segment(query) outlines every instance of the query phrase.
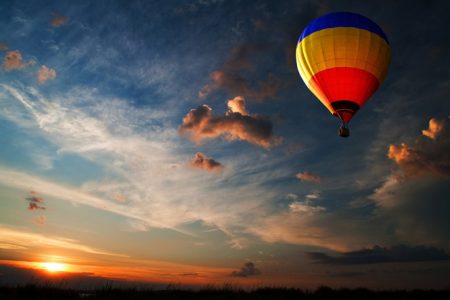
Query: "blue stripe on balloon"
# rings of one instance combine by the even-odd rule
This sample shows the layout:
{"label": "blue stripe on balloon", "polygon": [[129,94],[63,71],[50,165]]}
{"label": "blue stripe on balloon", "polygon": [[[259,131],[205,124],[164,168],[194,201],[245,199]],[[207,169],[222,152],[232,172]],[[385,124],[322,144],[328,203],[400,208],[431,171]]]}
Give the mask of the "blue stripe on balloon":
{"label": "blue stripe on balloon", "polygon": [[388,38],[379,26],[375,23],[369,19],[359,14],[348,12],[334,12],[322,16],[316,19],[309,24],[305,29],[301,35],[298,41],[299,42],[306,37],[311,34],[317,31],[329,28],[340,27],[353,27],[370,31],[378,35],[382,38],[389,44]]}

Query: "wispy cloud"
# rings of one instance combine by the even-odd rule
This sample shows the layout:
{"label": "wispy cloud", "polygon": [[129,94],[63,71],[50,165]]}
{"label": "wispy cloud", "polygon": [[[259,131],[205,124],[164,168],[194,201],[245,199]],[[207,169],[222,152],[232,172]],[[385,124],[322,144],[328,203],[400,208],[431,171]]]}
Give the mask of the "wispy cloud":
{"label": "wispy cloud", "polygon": [[[179,167],[186,164],[186,156],[181,150],[179,135],[166,121],[166,114],[153,109],[137,109],[118,99],[104,99],[77,89],[68,94],[49,101],[32,88],[13,87],[4,84],[0,86],[10,97],[3,97],[13,104],[22,104],[22,110],[14,111],[14,118],[9,119],[28,130],[38,133],[56,146],[60,154],[70,152],[90,161],[100,168],[106,169],[113,179],[104,178],[85,183],[81,187],[71,186],[13,170],[0,169],[0,181],[9,186],[26,190],[34,188],[44,195],[73,203],[87,205],[121,215],[140,222],[140,228],[147,227],[169,228],[189,234],[178,227],[182,224],[198,220],[217,227],[233,240],[239,239],[250,213],[256,219],[263,215],[265,210],[270,208],[263,203],[269,203],[278,192],[261,187],[261,182],[284,174],[282,170],[267,170],[254,163],[254,155],[241,154],[232,161],[221,176],[209,176],[205,173]],[[236,175],[236,170],[245,174],[254,174],[244,180],[240,174]],[[127,201],[116,201],[118,195]],[[242,114],[229,112],[243,118]],[[31,126],[31,122],[35,122],[36,126]],[[23,114],[27,118],[20,118]],[[228,184],[224,185],[224,179]],[[229,189],[230,184],[234,187]]]}
{"label": "wispy cloud", "polygon": [[110,252],[84,245],[79,241],[56,236],[44,235],[17,229],[0,224],[0,245],[7,245],[7,250],[11,245],[23,249],[27,249],[31,247],[50,247],[68,249],[92,254],[112,256],[123,257],[127,257],[124,255]]}
{"label": "wispy cloud", "polygon": [[248,231],[260,236],[265,241],[271,243],[281,242],[300,245],[309,245],[327,248],[339,251],[344,251],[348,250],[350,244],[344,236],[333,233],[334,229],[330,227],[330,224],[338,225],[337,219],[327,213],[324,207],[312,205],[307,201],[303,202],[295,200],[288,206],[288,210],[268,215],[263,218],[256,223],[252,224]]}
{"label": "wispy cloud", "polygon": [[[84,183],[81,187],[71,186],[14,170],[0,169],[0,181],[9,186],[27,190],[34,188],[43,195],[72,203],[87,205],[132,219],[134,230],[145,230],[150,227],[169,228],[187,234],[193,234],[180,228],[182,224],[199,221],[216,228],[228,236],[232,247],[245,248],[255,235],[268,243],[281,242],[302,245],[310,245],[344,251],[355,244],[350,235],[361,236],[361,243],[368,243],[370,237],[363,235],[371,220],[365,222],[343,218],[321,205],[295,199],[283,211],[273,211],[273,200],[286,193],[276,189],[264,187],[264,183],[277,178],[288,178],[292,171],[279,166],[281,158],[261,163],[262,155],[242,153],[222,162],[227,166],[219,177],[182,167],[190,157],[182,148],[177,131],[166,120],[167,113],[151,109],[137,109],[119,99],[105,99],[77,88],[66,95],[49,100],[40,95],[35,89],[2,85],[4,95],[1,99],[12,105],[20,104],[22,109],[8,115],[13,122],[46,138],[58,148],[61,154],[69,152],[77,155],[108,171],[112,178],[102,178]],[[117,202],[117,195],[126,200]],[[229,114],[242,114],[229,110]],[[32,120],[35,125],[30,126]]]}
{"label": "wispy cloud", "polygon": [[[86,205],[108,211],[134,219],[142,220],[148,224],[158,227],[168,227],[162,223],[156,222],[147,223],[147,221],[149,221],[144,213],[140,212],[138,208],[129,207],[126,211],[121,204],[106,200],[78,190],[78,189],[69,187],[20,172],[0,168],[0,182],[9,186],[24,189],[31,187],[39,189],[40,193],[51,197],[55,197],[62,200]],[[34,197],[31,199],[42,199]],[[32,202],[31,203],[36,204],[36,202]]]}

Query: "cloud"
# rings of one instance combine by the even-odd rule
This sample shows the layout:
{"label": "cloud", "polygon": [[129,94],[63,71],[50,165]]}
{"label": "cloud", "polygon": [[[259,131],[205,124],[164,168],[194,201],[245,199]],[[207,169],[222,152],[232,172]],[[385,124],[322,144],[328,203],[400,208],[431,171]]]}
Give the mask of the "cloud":
{"label": "cloud", "polygon": [[64,25],[69,21],[69,17],[68,16],[64,16],[57,13],[53,13],[54,16],[50,22],[50,24],[51,26],[56,28]]}
{"label": "cloud", "polygon": [[[446,178],[450,178],[450,156],[447,154],[450,153],[450,133],[448,130],[444,130],[444,121],[441,122],[434,119],[430,119],[430,128],[422,133],[431,139],[418,138],[412,146],[405,143],[398,145],[391,144],[389,147],[387,156],[397,164],[404,176],[409,177],[428,175],[437,176],[441,176]],[[436,138],[439,133],[440,138]]]}
{"label": "cloud", "polygon": [[248,247],[249,245],[249,240],[247,239],[249,238],[233,236],[235,237],[231,237],[229,241],[227,243],[232,249],[241,250],[242,250]]}
{"label": "cloud", "polygon": [[30,202],[28,208],[28,210],[36,210],[40,209],[41,210],[45,210],[46,208],[42,206],[40,206],[36,203],[32,202]]}
{"label": "cloud", "polygon": [[40,197],[38,197],[36,192],[32,191],[30,193],[30,197],[27,197],[26,200],[29,201],[28,210],[44,210],[46,209],[44,206],[38,205],[44,203],[44,199]]}
{"label": "cloud", "polygon": [[178,275],[185,277],[199,277],[199,274],[195,272],[187,272],[185,273],[181,273]]}
{"label": "cloud", "polygon": [[255,54],[259,52],[268,48],[266,45],[247,42],[240,45],[236,47],[231,50],[231,54],[228,60],[224,63],[223,68],[229,70],[238,70],[249,69],[252,67],[250,58]]}
{"label": "cloud", "polygon": [[[110,176],[82,183],[80,187],[60,183],[15,170],[0,168],[0,182],[12,188],[23,190],[38,189],[42,195],[74,204],[85,205],[132,219],[140,221],[143,229],[152,227],[169,229],[192,236],[192,232],[182,229],[182,224],[200,221],[218,228],[229,239],[243,245],[243,232],[249,225],[248,219],[258,222],[266,216],[266,211],[272,211],[271,201],[280,193],[274,189],[265,187],[260,183],[277,178],[284,178],[291,172],[278,166],[278,160],[262,161],[252,153],[237,153],[222,176],[206,176],[189,168],[173,168],[186,164],[186,146],[180,142],[179,135],[167,113],[153,108],[135,107],[125,100],[101,97],[97,93],[85,88],[76,88],[67,93],[48,99],[39,94],[35,88],[1,84],[0,89],[0,102],[15,108],[12,114],[0,109],[0,114],[18,126],[47,140],[60,153],[69,153],[78,156],[88,164],[92,164]],[[237,113],[229,112],[221,119],[250,118]],[[117,194],[123,195],[127,204],[116,202]]]}
{"label": "cloud", "polygon": [[25,189],[31,186],[39,187],[43,194],[63,200],[91,206],[103,210],[105,210],[134,219],[140,220],[152,226],[165,228],[169,227],[161,222],[149,219],[145,212],[143,212],[141,207],[130,207],[126,210],[123,209],[123,204],[112,202],[78,190],[74,188],[67,187],[56,183],[48,181],[23,173],[6,169],[0,168],[0,182],[9,186],[19,188]]}
{"label": "cloud", "polygon": [[438,245],[442,247],[446,247],[448,243],[448,233],[450,229],[450,221],[448,217],[450,206],[447,197],[450,191],[450,186],[447,178],[429,176],[423,177],[402,177],[394,174],[389,176],[386,180],[369,198],[376,207],[373,212],[373,218],[370,224],[373,229],[373,234],[377,232],[382,234],[381,238],[386,242],[391,244],[395,241],[404,243]]}
{"label": "cloud", "polygon": [[269,75],[267,79],[263,81],[259,81],[257,84],[257,88],[252,87],[251,83],[240,75],[236,73],[222,70],[218,70],[211,73],[210,77],[214,84],[205,85],[200,91],[198,96],[202,99],[205,98],[213,91],[219,88],[223,88],[233,95],[241,95],[248,99],[255,101],[262,101],[266,98],[275,96],[281,86],[281,81],[273,75]]}
{"label": "cloud", "polygon": [[403,142],[400,146],[392,145],[389,146],[388,155],[389,158],[393,160],[398,164],[406,161],[410,160],[413,155],[408,145],[404,143]]}
{"label": "cloud", "polygon": [[126,199],[124,195],[119,193],[117,194],[115,194],[114,199],[116,202],[121,203],[125,203],[126,201]]}
{"label": "cloud", "polygon": [[286,195],[286,199],[293,201],[295,201],[299,199],[299,196],[295,194],[291,193],[290,193]]}
{"label": "cloud", "polygon": [[203,153],[199,152],[195,153],[195,157],[191,160],[190,165],[195,168],[203,169],[207,171],[220,171],[223,169],[223,165],[215,160],[211,158],[206,157]]}
{"label": "cloud", "polygon": [[308,171],[303,171],[305,172],[300,172],[296,174],[296,178],[302,181],[310,182],[315,183],[320,183],[321,179],[320,176],[319,176]]}
{"label": "cloud", "polygon": [[269,148],[279,142],[279,138],[274,137],[272,123],[266,118],[256,115],[244,115],[241,113],[247,113],[244,100],[241,96],[228,101],[228,105],[230,109],[224,116],[214,116],[211,108],[207,105],[202,105],[196,109],[192,109],[183,119],[182,124],[179,128],[179,132],[183,135],[188,135],[194,142],[199,143],[204,140],[217,138],[223,135],[228,141],[238,140],[242,140],[265,148]]}
{"label": "cloud", "polygon": [[[283,211],[264,216],[256,223],[251,223],[247,231],[254,234],[269,243],[287,243],[297,245],[305,245],[322,247],[338,251],[345,251],[349,250],[348,243],[349,234],[354,239],[354,232],[346,231],[342,231],[343,225],[342,218],[336,216],[327,212],[325,207],[311,205],[308,201],[302,202],[295,200],[288,206],[286,211]],[[355,222],[353,222],[349,228],[355,228]]]}
{"label": "cloud", "polygon": [[[374,222],[383,225],[385,234],[384,239],[392,244],[393,239],[405,243],[437,245],[441,246],[446,245],[448,240],[446,236],[450,228],[448,216],[450,208],[446,195],[450,192],[448,183],[450,179],[450,133],[446,121],[437,121],[443,126],[434,139],[421,135],[416,138],[414,142],[397,145],[390,144],[387,155],[395,164],[398,168],[392,170],[380,187],[376,188],[373,194],[368,197],[376,207],[373,212]],[[429,132],[438,132],[433,129]]]}
{"label": "cloud", "polygon": [[41,83],[43,83],[48,80],[52,80],[56,78],[56,73],[55,69],[50,68],[46,67],[48,66],[42,65],[37,74],[38,81]]}
{"label": "cloud", "polygon": [[252,64],[250,58],[254,54],[265,50],[268,48],[263,45],[251,43],[245,43],[233,49],[230,58],[226,61],[221,69],[213,71],[210,75],[212,83],[204,86],[199,92],[199,98],[204,99],[205,98],[216,89],[224,89],[234,96],[235,95],[241,95],[245,98],[254,101],[262,101],[267,98],[275,96],[281,86],[281,80],[270,74],[266,80],[261,80],[254,84],[245,78],[240,74],[242,71],[252,69]]}
{"label": "cloud", "polygon": [[246,277],[260,275],[261,273],[261,271],[254,266],[256,265],[252,262],[248,262],[244,264],[244,266],[238,271],[233,271],[231,274],[231,276],[238,277]]}
{"label": "cloud", "polygon": [[438,248],[423,246],[416,246],[399,245],[391,247],[386,247],[374,246],[373,248],[369,248],[343,253],[338,256],[331,256],[322,252],[306,252],[307,257],[315,263],[323,264],[344,265],[370,264],[385,263],[413,262],[450,260],[450,254],[443,250]]}
{"label": "cloud", "polygon": [[443,129],[444,125],[444,121],[440,121],[434,118],[431,118],[429,122],[429,128],[425,130],[422,130],[422,134],[425,136],[429,137],[430,139],[435,140],[440,133]]}
{"label": "cloud", "polygon": [[13,50],[15,51],[10,51],[6,52],[3,63],[3,68],[8,71],[22,69],[30,65],[32,65],[36,62],[33,60],[29,60],[31,61],[25,62],[23,60],[22,55],[19,50]]}
{"label": "cloud", "polygon": [[35,224],[40,225],[44,225],[46,223],[47,219],[45,216],[37,216],[39,217],[35,217],[33,220]]}
{"label": "cloud", "polygon": [[245,101],[243,97],[239,96],[236,97],[232,99],[227,102],[227,105],[230,111],[234,113],[239,113],[244,116],[249,115],[249,114],[246,109],[245,105]]}
{"label": "cloud", "polygon": [[90,247],[91,246],[84,245],[77,240],[60,237],[56,236],[52,236],[47,234],[43,235],[16,229],[0,224],[0,244],[11,245],[15,245],[15,246],[28,249],[34,247],[41,247],[62,248],[94,254],[111,256],[126,257],[125,255],[108,252],[103,250]]}
{"label": "cloud", "polygon": [[289,206],[290,211],[294,213],[307,214],[313,214],[318,212],[325,211],[325,208],[320,206],[313,206],[309,205],[306,203],[298,201],[293,201]]}
{"label": "cloud", "polygon": [[307,200],[316,200],[320,198],[320,193],[315,191],[311,193],[306,195],[307,196],[305,196]]}

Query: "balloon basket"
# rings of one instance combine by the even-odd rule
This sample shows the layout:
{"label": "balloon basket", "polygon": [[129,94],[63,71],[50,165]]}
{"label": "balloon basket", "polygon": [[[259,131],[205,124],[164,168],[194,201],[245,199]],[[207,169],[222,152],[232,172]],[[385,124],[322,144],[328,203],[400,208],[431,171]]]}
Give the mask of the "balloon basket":
{"label": "balloon basket", "polygon": [[349,137],[350,133],[349,129],[347,125],[347,124],[343,123],[339,129],[339,132],[338,133],[340,137],[344,137],[345,138]]}

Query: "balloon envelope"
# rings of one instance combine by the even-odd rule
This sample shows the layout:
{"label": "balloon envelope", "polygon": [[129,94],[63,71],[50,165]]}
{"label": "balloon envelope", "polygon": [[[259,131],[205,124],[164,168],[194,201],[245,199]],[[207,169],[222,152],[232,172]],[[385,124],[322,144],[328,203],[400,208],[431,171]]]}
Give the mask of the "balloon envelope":
{"label": "balloon envelope", "polygon": [[390,57],[390,47],[388,39],[385,34],[377,24],[362,15],[348,12],[335,12],[320,17],[311,22],[305,29],[299,38],[296,50],[296,59],[299,72],[304,82],[311,91],[333,115],[337,116],[345,123],[349,122],[358,109],[362,107],[383,81],[387,73]]}

